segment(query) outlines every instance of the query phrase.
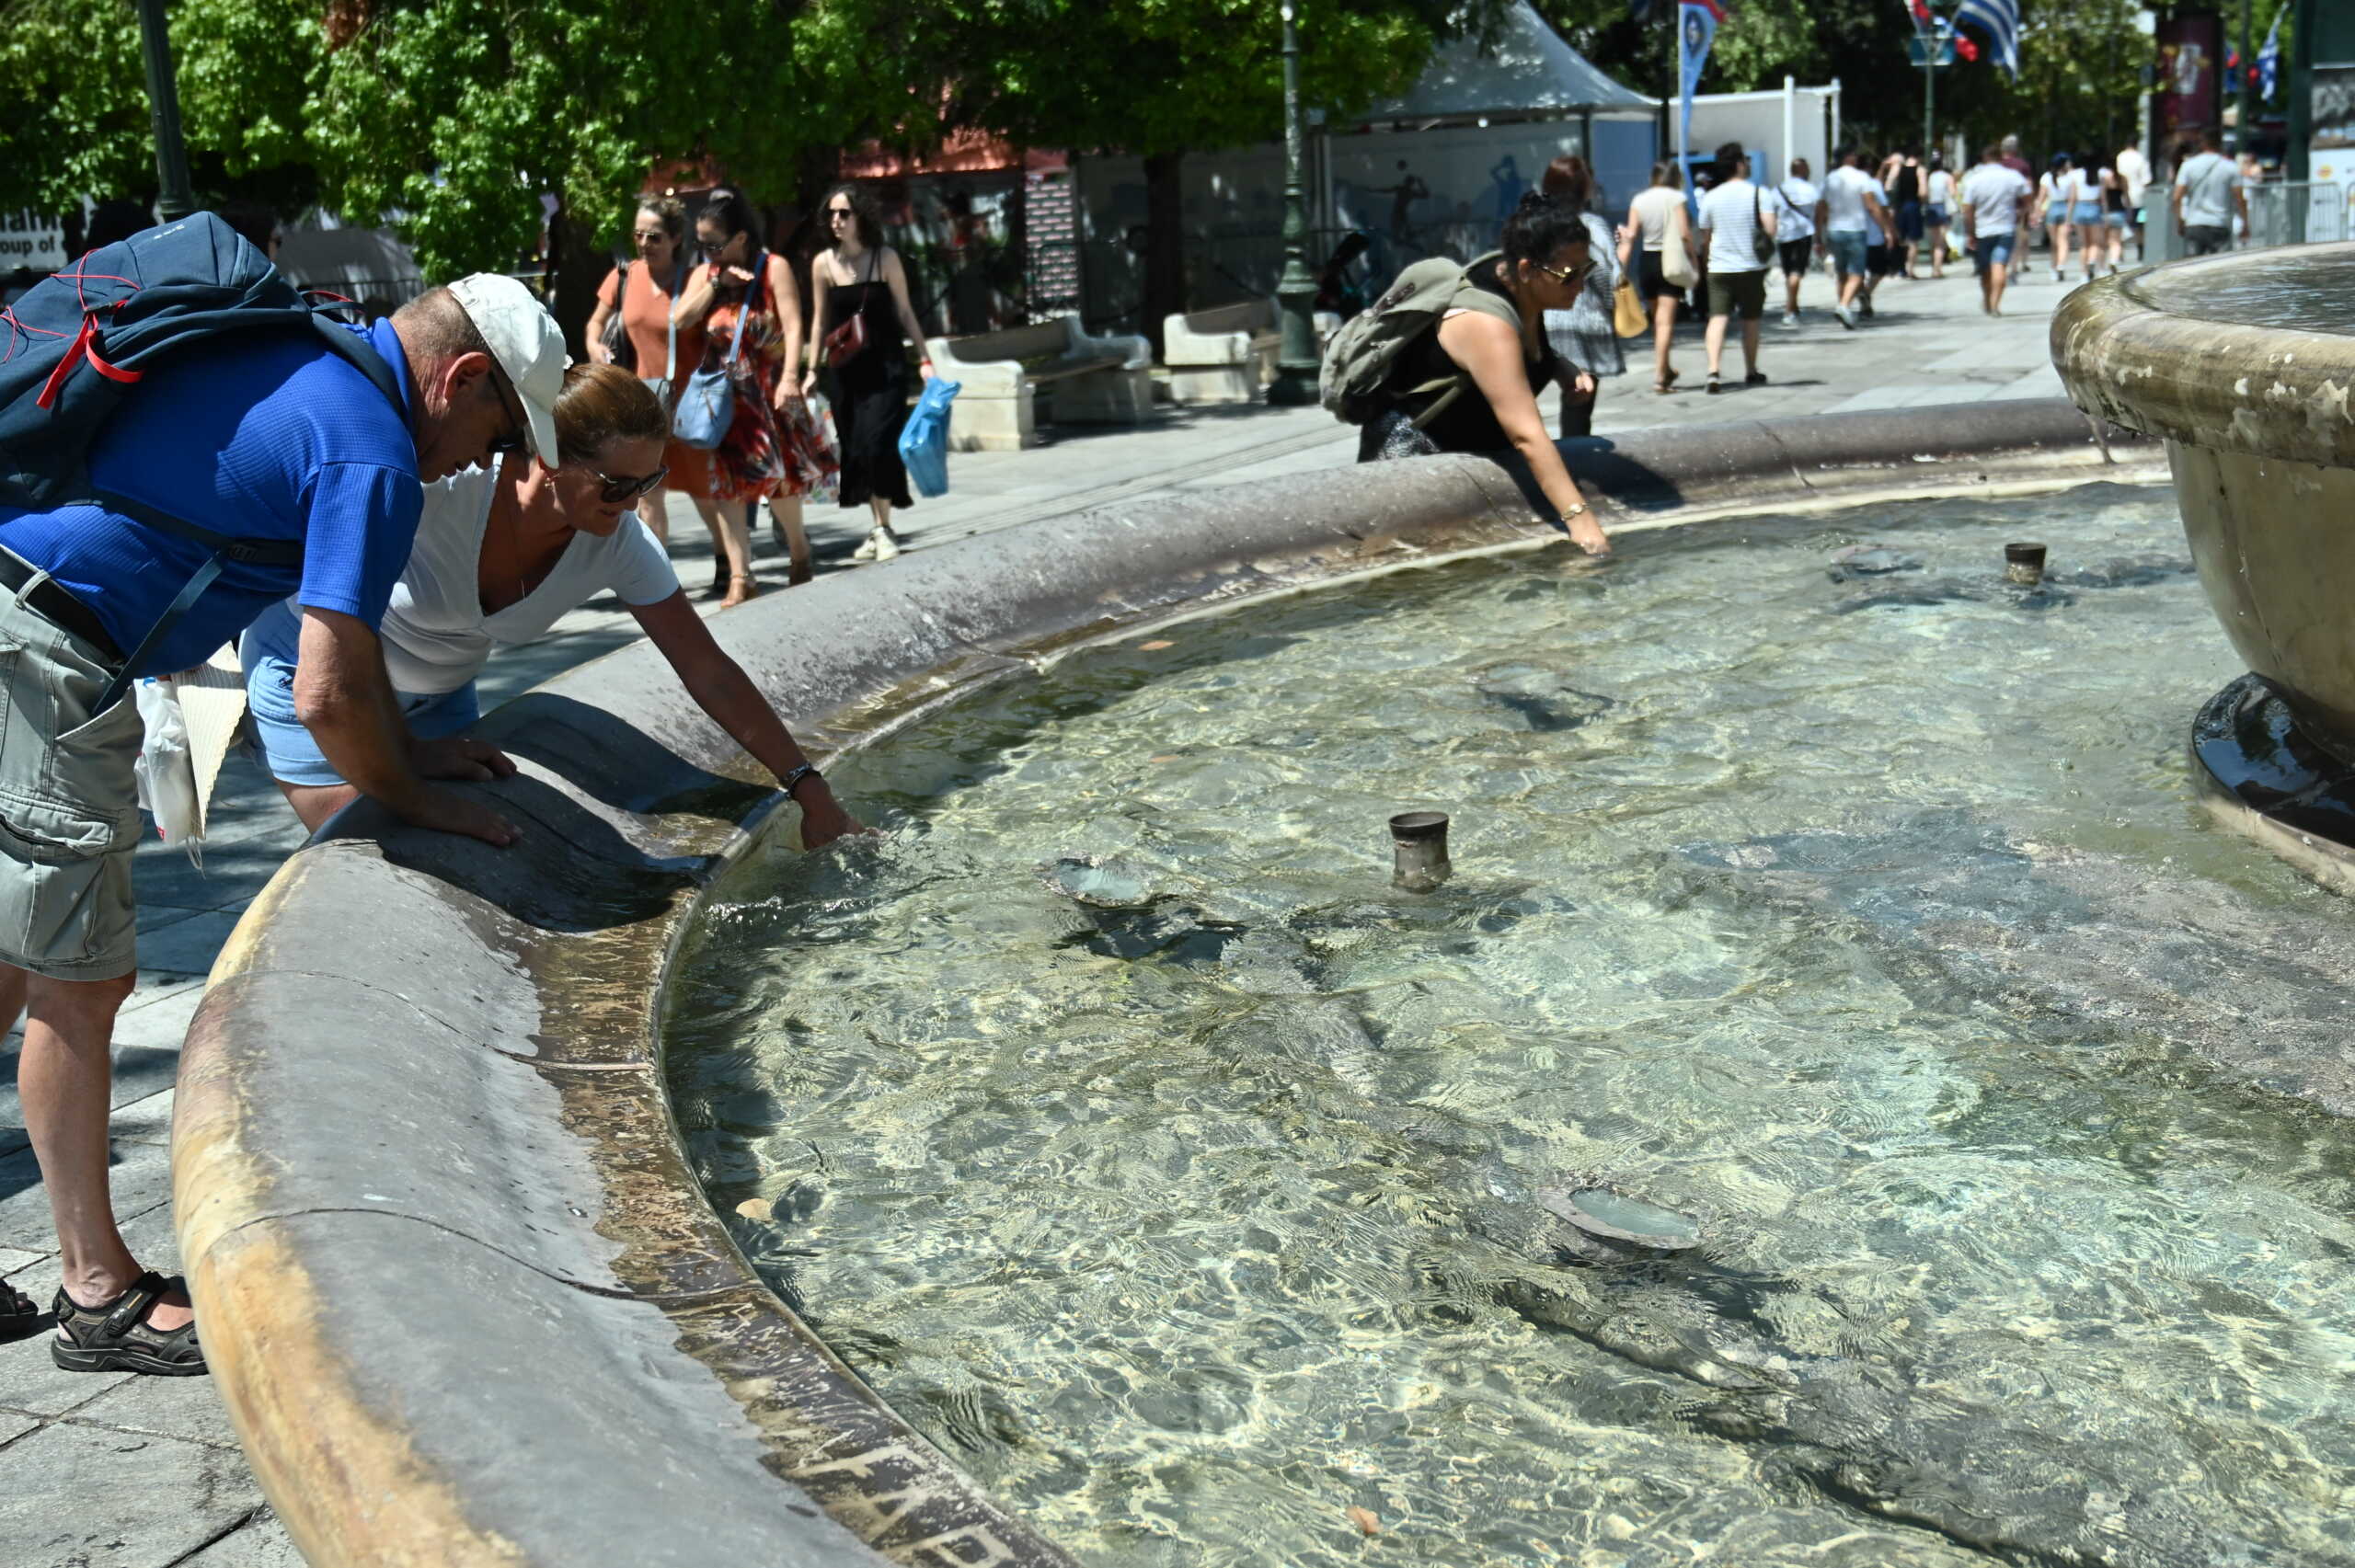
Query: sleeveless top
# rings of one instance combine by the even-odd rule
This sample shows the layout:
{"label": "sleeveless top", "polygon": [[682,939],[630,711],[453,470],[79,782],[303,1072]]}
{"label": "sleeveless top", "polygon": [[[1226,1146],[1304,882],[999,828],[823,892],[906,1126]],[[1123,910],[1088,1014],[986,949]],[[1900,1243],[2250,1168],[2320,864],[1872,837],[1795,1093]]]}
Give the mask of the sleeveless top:
{"label": "sleeveless top", "polygon": [[1671,237],[1671,214],[1684,202],[1681,190],[1662,187],[1650,187],[1634,199],[1631,210],[1642,227],[1640,249],[1654,252],[1663,251]]}
{"label": "sleeveless top", "polygon": [[860,353],[836,369],[839,372],[874,372],[874,367],[882,366],[887,373],[904,367],[904,338],[889,286],[880,278],[880,249],[863,257],[864,272],[848,284],[828,281],[827,314],[830,333],[855,315],[866,318],[866,343]]}
{"label": "sleeveless top", "polygon": [[1920,199],[1920,171],[1917,165],[1908,164],[1901,166],[1895,178],[1893,195],[1897,202],[1916,201]]}

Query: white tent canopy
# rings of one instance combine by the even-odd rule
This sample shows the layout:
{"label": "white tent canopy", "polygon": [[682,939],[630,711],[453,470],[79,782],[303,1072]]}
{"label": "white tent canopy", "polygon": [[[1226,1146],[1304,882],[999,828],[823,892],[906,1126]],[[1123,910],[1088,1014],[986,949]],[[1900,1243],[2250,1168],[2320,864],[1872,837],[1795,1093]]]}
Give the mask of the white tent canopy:
{"label": "white tent canopy", "polygon": [[1656,102],[1623,86],[1594,66],[1551,29],[1524,0],[1517,0],[1507,14],[1495,47],[1484,50],[1476,39],[1463,37],[1441,47],[1420,78],[1403,97],[1375,103],[1362,117],[1367,121],[1427,121],[1549,111],[1653,110]]}

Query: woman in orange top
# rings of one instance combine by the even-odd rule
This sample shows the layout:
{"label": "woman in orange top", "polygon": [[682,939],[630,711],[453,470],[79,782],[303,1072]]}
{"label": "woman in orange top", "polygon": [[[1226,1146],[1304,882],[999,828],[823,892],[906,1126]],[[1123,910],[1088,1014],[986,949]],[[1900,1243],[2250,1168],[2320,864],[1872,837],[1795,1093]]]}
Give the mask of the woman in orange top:
{"label": "woman in orange top", "polygon": [[[671,407],[687,378],[702,364],[706,342],[705,324],[715,296],[710,269],[695,265],[688,253],[684,207],[672,197],[647,198],[637,210],[633,230],[638,259],[610,273],[600,287],[597,305],[585,330],[592,360],[608,361],[602,338],[616,308],[636,357],[636,372]],[[673,440],[665,446],[666,487],[691,500],[710,495],[710,454]],[[657,495],[639,512],[659,538],[667,541],[666,511]],[[725,591],[729,568],[715,531],[716,590]],[[670,385],[662,384],[672,322],[676,323],[676,346]]]}

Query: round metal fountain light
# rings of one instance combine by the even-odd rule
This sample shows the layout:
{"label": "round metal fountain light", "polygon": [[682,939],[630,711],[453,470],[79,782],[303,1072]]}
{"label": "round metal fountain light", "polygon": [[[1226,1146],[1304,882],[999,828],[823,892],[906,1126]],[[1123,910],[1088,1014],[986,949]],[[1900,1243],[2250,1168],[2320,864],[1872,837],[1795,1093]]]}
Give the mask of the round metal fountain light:
{"label": "round metal fountain light", "polygon": [[2005,547],[2006,580],[2027,588],[2039,585],[2044,573],[2048,546],[2042,543],[2018,542],[2006,544]]}
{"label": "round metal fountain light", "polygon": [[1565,1190],[1554,1188],[1538,1194],[1541,1205],[1568,1222],[1577,1234],[1564,1249],[1574,1260],[1591,1263],[1628,1262],[1685,1251],[1699,1245],[1703,1236],[1697,1219],[1610,1186],[1587,1185]]}
{"label": "round metal fountain light", "polygon": [[1430,892],[1444,884],[1453,873],[1446,842],[1450,818],[1445,813],[1424,810],[1396,814],[1388,821],[1394,847],[1394,885],[1411,892]]}

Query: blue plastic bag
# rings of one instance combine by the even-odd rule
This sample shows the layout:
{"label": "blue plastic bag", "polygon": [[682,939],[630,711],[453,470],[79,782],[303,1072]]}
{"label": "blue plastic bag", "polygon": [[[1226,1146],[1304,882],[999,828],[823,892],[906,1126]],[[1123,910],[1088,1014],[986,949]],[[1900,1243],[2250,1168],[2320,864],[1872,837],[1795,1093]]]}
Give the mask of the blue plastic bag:
{"label": "blue plastic bag", "polygon": [[918,495],[932,498],[947,494],[948,488],[947,461],[948,430],[951,405],[961,384],[936,377],[926,383],[899,438],[898,452]]}

